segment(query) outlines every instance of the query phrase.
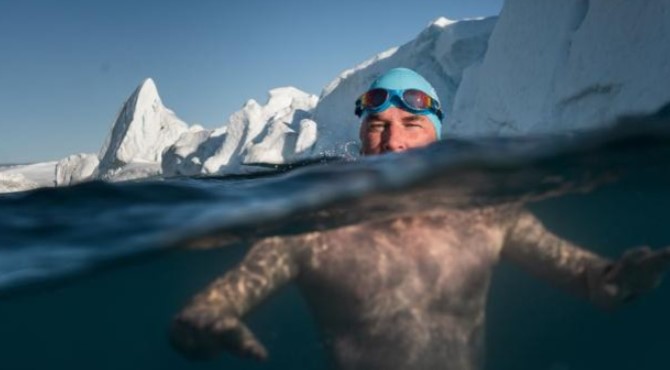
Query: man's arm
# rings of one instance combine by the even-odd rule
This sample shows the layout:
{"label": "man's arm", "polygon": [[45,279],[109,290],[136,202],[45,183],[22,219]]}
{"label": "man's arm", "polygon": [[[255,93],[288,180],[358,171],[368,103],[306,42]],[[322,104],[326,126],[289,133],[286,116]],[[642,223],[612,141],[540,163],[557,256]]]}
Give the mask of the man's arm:
{"label": "man's arm", "polygon": [[627,252],[617,261],[611,261],[581,248],[555,235],[546,229],[538,219],[529,212],[523,211],[508,229],[502,251],[502,257],[515,263],[531,273],[547,280],[572,293],[589,299],[596,305],[607,308],[614,307],[652,289],[658,285],[662,274],[670,264],[670,248],[653,251],[645,247],[632,249]]}
{"label": "man's arm", "polygon": [[296,247],[290,238],[283,239],[276,237],[263,240],[253,247],[239,266],[214,281],[205,289],[196,295],[191,301],[174,319],[170,333],[172,345],[190,358],[212,358],[224,349],[241,356],[264,359],[268,356],[265,349],[241,320],[244,315],[276,289],[293,279],[299,273],[296,258]]}

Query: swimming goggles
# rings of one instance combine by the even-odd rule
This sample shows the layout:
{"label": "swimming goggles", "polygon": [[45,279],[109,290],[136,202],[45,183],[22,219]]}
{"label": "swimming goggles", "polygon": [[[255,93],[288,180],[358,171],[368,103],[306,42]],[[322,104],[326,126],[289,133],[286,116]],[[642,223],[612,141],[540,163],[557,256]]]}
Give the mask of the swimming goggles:
{"label": "swimming goggles", "polygon": [[356,101],[356,106],[355,113],[359,118],[366,111],[377,113],[387,109],[392,103],[393,98],[397,98],[406,109],[413,113],[422,113],[433,112],[441,121],[443,118],[443,113],[440,107],[440,103],[425,92],[417,89],[406,89],[396,90],[379,88],[375,88],[368,91],[360,96]]}

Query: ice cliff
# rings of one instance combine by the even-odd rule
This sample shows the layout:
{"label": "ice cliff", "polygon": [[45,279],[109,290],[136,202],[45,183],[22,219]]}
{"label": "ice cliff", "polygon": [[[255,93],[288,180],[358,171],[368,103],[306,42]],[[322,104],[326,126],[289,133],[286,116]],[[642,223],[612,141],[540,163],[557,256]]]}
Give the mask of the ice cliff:
{"label": "ice cliff", "polygon": [[452,113],[447,122],[447,129],[468,136],[499,134],[509,135],[550,132],[591,128],[594,124],[610,122],[619,115],[630,113],[649,113],[670,101],[670,90],[667,86],[670,79],[670,0],[640,1],[618,0],[507,0],[489,42],[489,48],[483,61],[466,72],[456,97]]}
{"label": "ice cliff", "polygon": [[[326,155],[355,155],[358,151],[358,121],[353,112],[353,102],[380,73],[392,67],[403,66],[415,69],[434,84],[447,114],[442,136],[519,135],[579,130],[610,122],[621,114],[651,112],[670,100],[667,82],[670,78],[670,0],[644,1],[610,0],[507,0],[499,17],[456,21],[439,18],[408,43],[381,53],[353,68],[346,70],[324,88],[319,98],[291,87],[271,90],[265,105],[251,99],[220,128],[210,130],[197,126],[189,126],[163,105],[153,80],[143,82],[123,105],[99,154],[69,156],[51,167],[53,185],[65,185],[92,178],[116,180],[157,175],[183,175],[243,173],[262,169],[261,165],[284,163]],[[0,169],[0,186],[15,190],[23,183],[32,187],[49,185],[44,176],[37,179],[33,172],[14,168],[10,172]]]}

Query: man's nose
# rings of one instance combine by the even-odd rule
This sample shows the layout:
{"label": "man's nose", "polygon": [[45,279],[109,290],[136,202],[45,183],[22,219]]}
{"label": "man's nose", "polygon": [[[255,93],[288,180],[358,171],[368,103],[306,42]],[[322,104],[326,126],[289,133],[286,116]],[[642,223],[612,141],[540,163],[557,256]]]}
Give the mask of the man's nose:
{"label": "man's nose", "polygon": [[403,151],[407,149],[405,138],[401,129],[395,126],[391,126],[386,130],[384,139],[383,146],[384,151],[399,152]]}

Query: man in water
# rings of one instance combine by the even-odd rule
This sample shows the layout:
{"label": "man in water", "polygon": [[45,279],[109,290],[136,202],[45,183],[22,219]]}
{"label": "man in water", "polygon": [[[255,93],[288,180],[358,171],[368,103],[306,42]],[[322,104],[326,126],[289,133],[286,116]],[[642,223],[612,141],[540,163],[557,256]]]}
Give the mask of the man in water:
{"label": "man in water", "polygon": [[[196,358],[211,357],[223,351],[259,359],[267,358],[266,350],[242,321],[244,315],[282,285],[295,281],[311,306],[336,369],[441,369],[466,370],[482,368],[486,301],[492,268],[502,258],[517,264],[533,274],[605,308],[614,307],[654,288],[670,262],[670,247],[655,252],[645,248],[632,249],[616,261],[610,261],[578,247],[546,230],[534,216],[519,206],[506,206],[434,211],[288,237],[263,239],[254,246],[240,265],[216,280],[192,300],[174,320],[171,335],[173,345],[187,355]],[[362,154],[369,155],[403,151],[428,145],[440,138],[442,113],[435,90],[425,79],[411,70],[401,68],[390,70],[375,81],[356,103],[356,113],[361,119]]]}

